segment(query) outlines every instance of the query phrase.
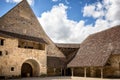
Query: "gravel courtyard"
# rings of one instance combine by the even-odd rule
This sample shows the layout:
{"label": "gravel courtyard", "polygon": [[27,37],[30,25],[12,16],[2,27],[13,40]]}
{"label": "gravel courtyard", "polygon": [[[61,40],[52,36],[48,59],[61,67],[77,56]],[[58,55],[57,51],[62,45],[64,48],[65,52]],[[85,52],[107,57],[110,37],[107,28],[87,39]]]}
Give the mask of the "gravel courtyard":
{"label": "gravel courtyard", "polygon": [[11,80],[120,80],[120,79],[108,79],[94,78],[90,78],[76,77],[44,77],[42,78],[34,77],[32,78],[27,78],[13,79],[8,79]]}

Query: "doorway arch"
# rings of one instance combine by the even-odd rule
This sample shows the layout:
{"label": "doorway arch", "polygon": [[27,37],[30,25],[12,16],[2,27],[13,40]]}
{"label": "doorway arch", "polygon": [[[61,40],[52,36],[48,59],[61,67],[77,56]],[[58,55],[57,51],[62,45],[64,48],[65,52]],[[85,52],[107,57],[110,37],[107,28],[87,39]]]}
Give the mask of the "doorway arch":
{"label": "doorway arch", "polygon": [[29,76],[30,77],[31,76],[32,78],[33,74],[33,70],[31,65],[27,63],[23,63],[21,71],[21,76],[24,77],[28,77]]}
{"label": "doorway arch", "polygon": [[40,68],[39,64],[36,60],[32,59],[29,59],[24,62],[23,63],[21,67],[21,77],[34,77],[39,76],[40,72]]}

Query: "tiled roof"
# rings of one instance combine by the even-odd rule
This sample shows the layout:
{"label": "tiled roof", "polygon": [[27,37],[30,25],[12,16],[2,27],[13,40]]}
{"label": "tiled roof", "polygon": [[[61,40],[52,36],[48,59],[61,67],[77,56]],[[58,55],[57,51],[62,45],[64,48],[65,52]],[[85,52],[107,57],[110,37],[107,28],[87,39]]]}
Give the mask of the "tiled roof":
{"label": "tiled roof", "polygon": [[74,59],[68,64],[68,67],[81,67],[96,66],[104,66],[106,63],[111,54],[120,54],[119,50],[120,52],[120,25],[119,25],[117,26],[116,26],[107,30],[91,35],[82,43],[78,52]]}

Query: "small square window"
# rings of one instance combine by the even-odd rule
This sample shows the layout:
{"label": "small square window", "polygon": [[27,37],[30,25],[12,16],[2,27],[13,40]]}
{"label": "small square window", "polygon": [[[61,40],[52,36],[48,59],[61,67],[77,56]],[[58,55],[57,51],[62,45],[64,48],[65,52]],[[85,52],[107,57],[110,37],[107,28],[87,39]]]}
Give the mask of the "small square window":
{"label": "small square window", "polygon": [[6,55],[8,55],[8,51],[5,51]]}
{"label": "small square window", "polygon": [[0,51],[0,56],[2,56],[2,51]]}
{"label": "small square window", "polygon": [[4,40],[2,39],[0,39],[0,45],[4,45]]}
{"label": "small square window", "polygon": [[11,71],[14,71],[14,67],[11,67]]}
{"label": "small square window", "polygon": [[20,45],[17,46],[20,48]]}

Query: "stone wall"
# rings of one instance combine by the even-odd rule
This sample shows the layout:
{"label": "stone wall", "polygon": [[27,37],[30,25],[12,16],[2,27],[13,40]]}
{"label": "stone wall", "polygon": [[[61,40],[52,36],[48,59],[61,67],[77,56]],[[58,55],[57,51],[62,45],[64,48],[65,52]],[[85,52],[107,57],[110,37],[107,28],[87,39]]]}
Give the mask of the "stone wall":
{"label": "stone wall", "polygon": [[104,76],[107,77],[120,77],[120,55],[112,55],[109,59],[107,64],[104,70]]}
{"label": "stone wall", "polygon": [[47,68],[47,76],[61,76],[62,75],[62,71],[61,68]]}
{"label": "stone wall", "polygon": [[[106,78],[120,78],[120,55],[116,54],[118,55],[111,55],[106,64],[103,68],[103,77]],[[86,74],[87,72],[86,76],[89,77],[101,77],[101,68],[103,67],[87,67],[87,68],[86,72],[87,70]],[[74,68],[74,76],[79,76],[83,77],[84,75],[84,68],[79,68],[81,67],[77,68]]]}
{"label": "stone wall", "polygon": [[[2,55],[0,55],[0,76],[21,76],[21,68],[23,64],[24,63],[28,63],[32,66],[33,70],[33,74],[35,74],[32,76],[39,76],[43,74],[46,74],[47,70],[46,69],[47,66],[46,65],[47,61],[46,63],[47,59],[46,61],[47,58],[46,53],[46,49],[44,50],[32,49],[18,48],[18,39],[6,38],[1,37],[3,40],[4,38],[4,45],[2,46],[0,46],[0,51],[2,51]],[[37,70],[36,71],[36,66],[39,69]],[[36,72],[38,73],[35,73]]]}

